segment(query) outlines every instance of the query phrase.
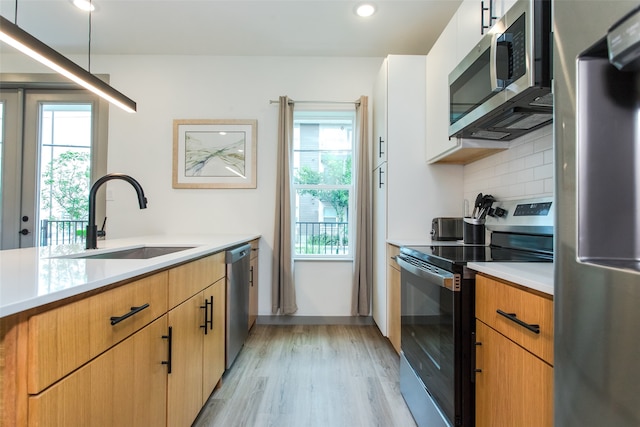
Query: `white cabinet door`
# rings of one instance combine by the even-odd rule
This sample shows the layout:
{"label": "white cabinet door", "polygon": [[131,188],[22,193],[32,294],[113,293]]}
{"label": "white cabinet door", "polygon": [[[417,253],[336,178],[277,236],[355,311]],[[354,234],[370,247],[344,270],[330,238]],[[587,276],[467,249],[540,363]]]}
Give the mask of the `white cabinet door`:
{"label": "white cabinet door", "polygon": [[456,147],[458,141],[454,138],[450,140],[448,134],[449,120],[449,91],[448,76],[458,62],[455,54],[457,47],[456,39],[457,25],[455,15],[430,51],[427,58],[427,69],[426,90],[427,94],[426,105],[426,159],[429,161]]}
{"label": "white cabinet door", "polygon": [[387,93],[388,61],[386,58],[381,67],[376,80],[373,93],[373,138],[372,142],[373,146],[373,159],[372,163],[374,169],[386,161],[387,145]]}
{"label": "white cabinet door", "polygon": [[[482,5],[481,0],[464,0],[460,6],[455,16],[457,23],[457,28],[456,65],[472,50],[482,37],[481,31],[482,23],[482,18],[481,9]],[[489,13],[484,11],[485,23],[489,18]],[[485,6],[490,1],[497,1],[495,0],[485,0]]]}
{"label": "white cabinet door", "polygon": [[516,2],[518,0],[494,0],[495,16],[500,17],[504,15]]}
{"label": "white cabinet door", "polygon": [[386,278],[386,250],[387,228],[387,193],[386,180],[387,164],[384,163],[374,170],[372,180],[373,186],[372,190],[373,196],[373,248],[374,268],[372,304],[372,315],[383,336],[387,336],[387,301]]}

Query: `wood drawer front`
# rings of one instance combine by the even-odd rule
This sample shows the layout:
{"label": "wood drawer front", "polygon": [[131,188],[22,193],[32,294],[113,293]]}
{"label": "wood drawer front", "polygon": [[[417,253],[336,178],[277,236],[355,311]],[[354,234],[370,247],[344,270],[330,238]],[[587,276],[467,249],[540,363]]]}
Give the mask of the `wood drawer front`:
{"label": "wood drawer front", "polygon": [[167,341],[161,337],[167,332],[167,317],[164,316],[93,360],[43,392],[28,399],[29,427],[60,426],[166,426],[166,396],[167,368],[162,363],[167,357]]}
{"label": "wood drawer front", "polygon": [[[136,281],[34,316],[29,319],[28,357],[28,393],[33,394],[37,393],[159,317],[167,312],[167,290],[168,272],[162,272]],[[114,325],[111,324],[111,317],[119,317],[131,312],[133,307],[140,307],[149,305]]]}
{"label": "wood drawer front", "polygon": [[[485,323],[547,362],[553,366],[553,302],[551,297],[547,298],[501,281],[496,280],[480,275],[476,275],[476,317]],[[528,324],[539,324],[540,333],[536,334],[502,315],[498,314],[497,309],[509,314],[515,314],[516,318]]]}
{"label": "wood drawer front", "polygon": [[172,308],[185,301],[215,282],[225,276],[225,252],[220,252],[215,254],[183,265],[169,270],[169,307]]}
{"label": "wood drawer front", "polygon": [[400,268],[394,258],[400,254],[400,248],[397,246],[389,244],[387,244],[387,262],[389,266],[396,269],[396,270],[400,270]]}

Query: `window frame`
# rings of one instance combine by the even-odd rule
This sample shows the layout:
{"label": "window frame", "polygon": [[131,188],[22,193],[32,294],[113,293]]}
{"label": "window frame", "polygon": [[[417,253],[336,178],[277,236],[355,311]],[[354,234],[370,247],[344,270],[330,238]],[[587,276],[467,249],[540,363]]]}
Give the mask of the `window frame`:
{"label": "window frame", "polygon": [[[296,106],[294,113],[294,140],[297,134],[295,130],[299,125],[301,120],[308,121],[312,123],[314,119],[319,121],[322,119],[342,116],[344,120],[349,120],[351,127],[351,145],[350,149],[351,161],[351,184],[302,184],[296,183],[295,175],[300,166],[296,164],[295,155],[296,151],[295,141],[292,148],[292,161],[290,166],[292,199],[291,208],[291,214],[292,256],[294,260],[335,261],[352,261],[354,257],[354,231],[353,222],[355,218],[355,212],[357,208],[354,203],[355,191],[356,139],[355,141],[356,117],[354,106],[338,108],[332,107],[312,107],[300,108]],[[305,189],[316,189],[324,191],[341,190],[347,190],[349,195],[348,210],[346,221],[348,243],[346,254],[305,254],[297,253],[297,235],[296,231],[298,222],[299,203],[298,192]],[[328,152],[318,147],[317,153]],[[348,150],[335,150],[339,152]]]}

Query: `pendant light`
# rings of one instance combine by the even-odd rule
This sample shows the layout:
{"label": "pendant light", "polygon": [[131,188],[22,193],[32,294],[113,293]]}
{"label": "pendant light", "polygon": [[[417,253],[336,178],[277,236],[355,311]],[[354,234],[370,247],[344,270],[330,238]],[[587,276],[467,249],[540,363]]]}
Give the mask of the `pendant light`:
{"label": "pendant light", "polygon": [[124,110],[131,113],[136,112],[136,103],[100,79],[28,33],[0,15],[0,41],[4,42],[78,84]]}

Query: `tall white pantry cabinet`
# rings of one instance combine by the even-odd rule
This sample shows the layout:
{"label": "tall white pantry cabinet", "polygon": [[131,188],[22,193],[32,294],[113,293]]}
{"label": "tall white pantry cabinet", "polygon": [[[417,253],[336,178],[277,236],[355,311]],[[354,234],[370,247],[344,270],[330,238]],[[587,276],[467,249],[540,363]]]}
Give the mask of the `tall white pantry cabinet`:
{"label": "tall white pantry cabinet", "polygon": [[372,138],[373,174],[374,274],[372,301],[373,318],[383,335],[388,337],[390,320],[387,293],[387,271],[386,246],[388,241],[398,244],[428,244],[430,240],[431,219],[438,216],[463,216],[463,180],[462,167],[457,165],[430,165],[426,163],[425,143],[426,133],[426,74],[427,56],[389,55],[382,64],[373,92],[373,133]]}

